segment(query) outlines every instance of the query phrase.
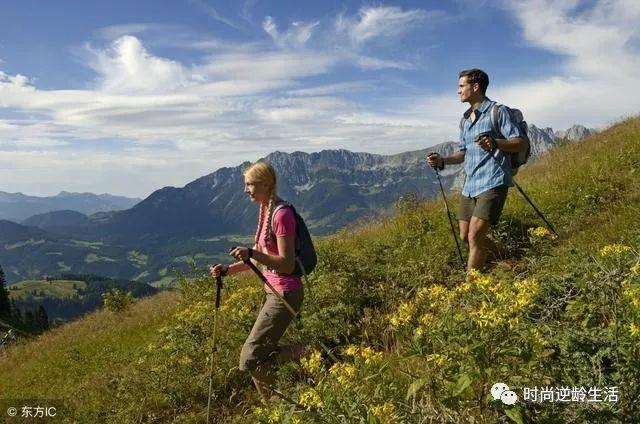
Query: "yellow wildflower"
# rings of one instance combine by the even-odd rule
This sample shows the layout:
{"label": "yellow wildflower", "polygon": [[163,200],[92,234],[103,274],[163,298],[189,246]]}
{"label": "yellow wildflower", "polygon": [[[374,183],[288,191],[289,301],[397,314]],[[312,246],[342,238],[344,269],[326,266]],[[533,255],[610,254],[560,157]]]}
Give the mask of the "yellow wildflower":
{"label": "yellow wildflower", "polygon": [[442,366],[446,363],[446,359],[443,355],[435,353],[427,355],[426,360],[431,363],[435,364],[437,366]]}
{"label": "yellow wildflower", "polygon": [[611,258],[618,258],[631,251],[631,247],[625,245],[619,244],[608,245],[601,248],[600,252],[600,256],[604,258],[610,257]]}
{"label": "yellow wildflower", "polygon": [[353,365],[345,363],[335,363],[330,369],[330,374],[334,376],[339,384],[343,386],[349,386],[353,384],[354,378],[356,374],[356,369]]}
{"label": "yellow wildflower", "polygon": [[395,315],[391,316],[390,323],[395,327],[399,327],[407,323],[412,319],[414,312],[414,304],[407,302],[405,302],[400,305]]}
{"label": "yellow wildflower", "polygon": [[632,337],[636,337],[640,336],[640,326],[639,326],[635,323],[631,322],[629,326],[629,330]]}
{"label": "yellow wildflower", "polygon": [[269,424],[279,424],[281,421],[283,417],[282,416],[282,411],[279,409],[275,409],[269,414],[268,419]]}
{"label": "yellow wildflower", "polygon": [[630,303],[634,308],[636,308],[640,309],[640,288],[636,287],[632,288],[630,287],[623,290],[623,297],[625,297]]}
{"label": "yellow wildflower", "polygon": [[382,352],[377,352],[370,347],[365,347],[361,349],[360,354],[361,358],[365,360],[364,361],[366,365],[373,365],[377,364],[382,361]]}
{"label": "yellow wildflower", "polygon": [[354,345],[350,345],[344,350],[345,355],[354,357],[358,355],[359,351],[359,350],[358,346]]}
{"label": "yellow wildflower", "polygon": [[543,239],[549,236],[550,234],[549,230],[547,228],[543,227],[538,227],[534,229],[532,228],[528,230],[530,237],[532,241],[538,241]]}
{"label": "yellow wildflower", "polygon": [[313,408],[321,408],[323,405],[322,399],[316,390],[310,387],[301,393],[299,399],[299,403],[306,407],[307,410],[311,410]]}
{"label": "yellow wildflower", "polygon": [[300,363],[304,370],[310,374],[316,374],[323,370],[322,363],[321,352],[317,350],[313,350],[308,356],[301,359]]}
{"label": "yellow wildflower", "polygon": [[392,403],[386,402],[382,405],[376,406],[371,407],[370,412],[376,419],[382,423],[391,423],[396,421],[397,417],[395,413],[395,407]]}
{"label": "yellow wildflower", "polygon": [[640,274],[640,262],[634,264],[630,269],[633,274]]}

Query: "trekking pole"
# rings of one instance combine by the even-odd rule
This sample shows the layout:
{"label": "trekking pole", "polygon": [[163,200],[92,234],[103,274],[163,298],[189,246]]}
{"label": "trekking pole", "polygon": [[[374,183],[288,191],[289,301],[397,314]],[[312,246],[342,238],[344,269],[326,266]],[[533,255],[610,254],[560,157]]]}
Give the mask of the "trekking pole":
{"label": "trekking pole", "polygon": [[[250,258],[242,261],[250,267],[253,271],[268,288],[277,296],[280,301],[282,301],[286,308],[299,325],[301,316],[299,312],[297,313],[280,293],[276,291],[273,287],[268,281],[264,275],[255,265]],[[321,342],[319,343],[323,349],[332,360],[337,363],[339,361],[335,356],[325,344]]]}
{"label": "trekking pole", "polygon": [[536,206],[514,179],[512,177],[512,180],[514,184],[519,191],[532,207],[538,215],[545,223],[550,230],[558,237],[559,237],[559,235],[551,224],[545,217],[543,214]]}
{"label": "trekking pole", "polygon": [[[534,203],[524,191],[517,183],[512,177],[511,179],[514,184],[518,190],[532,207],[534,210],[552,232],[558,237],[560,237],[554,228],[544,215],[537,207]],[[510,175],[503,167],[499,160],[494,156],[493,151],[488,152],[500,167],[505,174],[506,175]],[[491,138],[496,146],[495,139],[489,131],[488,133],[483,133],[478,136],[478,139],[483,136]]]}
{"label": "trekking pole", "polygon": [[464,261],[461,249],[455,230],[448,205],[446,197],[441,180],[437,167],[432,167],[436,174],[438,180],[445,206],[446,213],[449,221],[451,230],[457,249],[459,256],[463,269],[466,269],[466,265]]}
{"label": "trekking pole", "polygon": [[206,422],[209,424],[210,420],[211,394],[212,390],[213,365],[214,363],[216,350],[217,324],[217,317],[220,305],[220,301],[222,285],[222,277],[218,276],[216,279],[216,294],[214,314],[213,341],[210,366],[209,373],[209,388],[207,410],[207,418]]}

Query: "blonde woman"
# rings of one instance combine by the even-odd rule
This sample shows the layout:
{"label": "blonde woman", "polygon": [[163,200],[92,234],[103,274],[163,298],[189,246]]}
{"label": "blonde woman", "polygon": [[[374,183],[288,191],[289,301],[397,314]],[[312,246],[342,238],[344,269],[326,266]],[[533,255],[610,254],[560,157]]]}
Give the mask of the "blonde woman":
{"label": "blonde woman", "polygon": [[[290,275],[295,269],[295,245],[296,225],[295,216],[291,208],[284,207],[273,213],[278,203],[282,201],[277,195],[276,173],[271,165],[265,162],[257,162],[246,169],[244,173],[244,191],[252,201],[259,204],[258,223],[253,247],[236,247],[229,253],[239,261],[229,265],[217,265],[210,267],[210,273],[214,276],[233,274],[250,269],[243,261],[250,258],[255,264],[262,264],[266,268],[264,275],[273,288],[278,291],[295,311],[299,311],[303,301],[303,290],[301,277]],[[268,398],[268,388],[275,382],[274,369],[276,363],[299,358],[303,349],[297,346],[278,346],[279,341],[292,319],[291,313],[287,310],[283,302],[265,285],[266,298],[252,329],[242,349],[239,364],[239,369],[249,371],[260,395],[265,403]]]}

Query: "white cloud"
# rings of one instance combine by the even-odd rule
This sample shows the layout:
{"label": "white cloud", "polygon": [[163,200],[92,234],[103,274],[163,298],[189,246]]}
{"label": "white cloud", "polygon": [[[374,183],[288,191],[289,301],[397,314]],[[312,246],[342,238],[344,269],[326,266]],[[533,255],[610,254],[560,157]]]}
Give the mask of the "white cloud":
{"label": "white cloud", "polygon": [[146,93],[169,92],[189,84],[191,79],[187,71],[177,62],[151,55],[137,38],[133,36],[126,35],[121,37],[114,42],[109,49],[101,51],[93,51],[94,57],[90,65],[97,73],[101,81],[101,87],[103,91],[111,93]]}
{"label": "white cloud", "polygon": [[302,47],[308,42],[312,35],[314,30],[318,27],[320,23],[319,21],[307,22],[293,22],[288,30],[283,33],[279,31],[274,19],[270,16],[266,16],[263,22],[263,29],[273,40],[276,45],[281,48],[292,47]]}
{"label": "white cloud", "polygon": [[599,0],[592,4],[582,1],[530,0],[519,2],[510,2],[507,7],[514,15],[522,27],[524,39],[532,45],[564,56],[564,68],[562,73],[501,88],[496,92],[507,101],[522,105],[534,121],[553,126],[567,126],[574,122],[592,126],[600,126],[640,110],[640,98],[628,92],[629,88],[636,85],[637,71],[640,67],[640,56],[637,49],[640,17],[640,5],[637,1],[617,0]]}
{"label": "white cloud", "polygon": [[379,38],[393,38],[404,34],[413,26],[427,17],[428,13],[423,10],[414,9],[405,11],[397,7],[365,7],[359,10],[358,17],[350,17],[342,15],[338,16],[335,22],[336,32],[339,34],[345,34],[352,43],[356,45],[360,45]]}
{"label": "white cloud", "polygon": [[222,15],[219,11],[209,4],[202,0],[190,0],[191,3],[195,5],[211,18],[217,21],[236,29],[241,30],[245,28],[238,23],[229,18]]}
{"label": "white cloud", "polygon": [[[186,63],[154,54],[153,44],[131,35],[122,35],[123,27],[109,30],[120,37],[108,45],[88,48],[91,68],[97,73],[93,86],[70,90],[41,90],[29,76],[0,74],[0,106],[11,113],[1,115],[0,131],[0,189],[46,195],[66,190],[104,192],[143,196],[164,185],[181,185],[221,167],[256,159],[272,151],[315,151],[326,148],[341,148],[378,153],[395,153],[424,147],[456,138],[459,116],[466,107],[459,102],[453,85],[446,93],[398,93],[384,99],[384,106],[347,100],[347,93],[374,92],[389,80],[344,81],[335,70],[346,65],[368,69],[411,68],[411,63],[384,58],[378,45],[373,53],[367,46],[398,37],[418,22],[424,22],[430,12],[383,8],[364,8],[357,16],[342,17],[341,31],[327,32],[316,21],[294,24],[282,30],[263,22],[273,42],[226,43],[217,41],[206,47],[207,55],[194,63]],[[533,2],[506,6],[522,29],[525,42],[563,56],[563,67],[554,74],[511,84],[492,83],[489,96],[522,109],[529,123],[563,129],[576,122],[596,127],[640,108],[640,98],[631,91],[636,84],[638,30],[633,26],[640,16],[637,3],[611,0],[576,9],[574,4]],[[130,29],[144,35],[148,29],[138,25]],[[339,38],[321,45],[320,38]],[[191,34],[184,40],[197,40]]]}

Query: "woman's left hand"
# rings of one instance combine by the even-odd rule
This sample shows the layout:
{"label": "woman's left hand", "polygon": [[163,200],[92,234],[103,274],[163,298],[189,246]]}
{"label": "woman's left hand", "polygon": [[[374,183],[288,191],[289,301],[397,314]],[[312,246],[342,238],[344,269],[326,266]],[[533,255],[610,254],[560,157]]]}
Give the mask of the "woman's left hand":
{"label": "woman's left hand", "polygon": [[244,261],[248,259],[249,259],[249,248],[245,247],[235,247],[228,253],[236,259],[240,261]]}

